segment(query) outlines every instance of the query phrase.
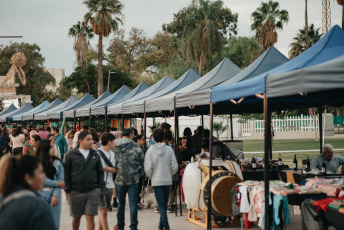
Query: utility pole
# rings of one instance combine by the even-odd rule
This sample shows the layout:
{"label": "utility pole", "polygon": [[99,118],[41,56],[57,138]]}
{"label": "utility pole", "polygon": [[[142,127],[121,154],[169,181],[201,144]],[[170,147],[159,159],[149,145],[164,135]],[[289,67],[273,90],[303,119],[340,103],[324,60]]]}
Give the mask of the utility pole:
{"label": "utility pole", "polygon": [[110,79],[110,75],[111,73],[115,73],[116,72],[111,72],[109,71],[108,81],[108,85],[107,89],[109,92]]}
{"label": "utility pole", "polygon": [[322,0],[322,32],[324,33],[328,32],[328,31],[331,27],[331,13],[330,0]]}

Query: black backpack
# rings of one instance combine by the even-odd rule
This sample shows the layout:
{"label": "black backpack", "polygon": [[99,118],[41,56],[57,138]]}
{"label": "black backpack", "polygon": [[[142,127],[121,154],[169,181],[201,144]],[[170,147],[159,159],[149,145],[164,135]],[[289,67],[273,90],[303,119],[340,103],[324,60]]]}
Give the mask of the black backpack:
{"label": "black backpack", "polygon": [[234,161],[236,158],[235,154],[229,149],[229,147],[221,142],[217,141],[216,141],[212,143],[214,147],[215,146],[219,146],[221,147],[221,151],[220,155],[222,160],[228,159]]}

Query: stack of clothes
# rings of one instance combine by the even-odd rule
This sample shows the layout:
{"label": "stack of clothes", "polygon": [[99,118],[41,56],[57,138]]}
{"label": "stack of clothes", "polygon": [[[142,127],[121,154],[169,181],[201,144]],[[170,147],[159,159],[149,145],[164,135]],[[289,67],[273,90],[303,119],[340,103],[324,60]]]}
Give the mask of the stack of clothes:
{"label": "stack of clothes", "polygon": [[336,197],[339,195],[340,191],[344,190],[344,180],[339,178],[329,179],[314,177],[316,178],[313,178],[307,179],[305,186],[312,188],[317,188],[323,192],[327,194],[327,196]]}

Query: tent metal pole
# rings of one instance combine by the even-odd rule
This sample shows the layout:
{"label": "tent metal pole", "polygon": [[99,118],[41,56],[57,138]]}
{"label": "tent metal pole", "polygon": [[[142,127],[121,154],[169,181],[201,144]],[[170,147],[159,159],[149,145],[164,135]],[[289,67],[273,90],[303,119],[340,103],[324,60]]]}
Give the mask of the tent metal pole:
{"label": "tent metal pole", "polygon": [[322,141],[323,137],[323,118],[322,107],[320,107],[318,108],[319,112],[319,135],[320,149],[320,153],[322,153],[323,143]]}
{"label": "tent metal pole", "polygon": [[105,132],[108,132],[108,118],[107,113],[108,107],[106,104],[105,109],[105,116],[104,120],[105,124],[105,130],[104,128]]}
{"label": "tent metal pole", "polygon": [[122,128],[122,132],[123,132],[125,125],[124,115],[122,112],[122,125],[121,123]]}
{"label": "tent metal pole", "polygon": [[122,105],[122,133],[123,131],[125,126],[124,115],[123,111],[124,105],[123,103]]}
{"label": "tent metal pole", "polygon": [[89,109],[89,128],[91,128],[92,127],[91,122],[92,121],[91,118],[92,120],[91,115],[91,106]]}
{"label": "tent metal pole", "polygon": [[231,139],[233,142],[234,137],[233,132],[233,116],[231,112],[230,116],[230,120],[231,134]]}
{"label": "tent metal pole", "polygon": [[[177,160],[179,159],[179,145],[178,141],[179,137],[179,122],[178,111],[176,107],[176,97],[174,97],[174,110],[175,128],[175,152]],[[180,186],[178,192],[179,196],[179,200],[180,216],[182,216],[182,208],[181,195],[181,191]],[[177,217],[177,198],[177,194],[176,192],[175,199],[176,207],[175,214]],[[179,184],[179,169],[176,175],[178,184]]]}
{"label": "tent metal pole", "polygon": [[212,228],[211,214],[212,212],[212,197],[211,199],[212,194],[211,190],[212,184],[212,162],[213,156],[212,145],[213,127],[213,103],[210,103],[210,121],[209,148],[210,155],[209,164],[209,174],[210,188],[206,188],[209,192],[208,198],[207,217],[207,229],[211,230]]}
{"label": "tent metal pole", "polygon": [[266,212],[265,218],[265,222],[263,223],[265,227],[264,229],[270,230],[269,219],[269,168],[269,151],[271,135],[270,119],[268,107],[268,100],[264,92],[264,103],[263,101],[264,107],[264,120],[265,120],[264,124],[265,128],[264,133],[265,131],[264,150],[264,180],[265,190],[264,194],[265,200],[265,214]]}
{"label": "tent metal pole", "polygon": [[73,128],[75,132],[76,130],[76,112],[74,109],[73,116],[73,120],[74,128]]}
{"label": "tent metal pole", "polygon": [[146,101],[144,101],[144,122],[143,129],[144,143],[145,143],[144,146],[144,153],[145,155],[147,149],[146,136],[147,138],[146,133],[146,129],[147,125],[146,123],[147,119],[146,114]]}

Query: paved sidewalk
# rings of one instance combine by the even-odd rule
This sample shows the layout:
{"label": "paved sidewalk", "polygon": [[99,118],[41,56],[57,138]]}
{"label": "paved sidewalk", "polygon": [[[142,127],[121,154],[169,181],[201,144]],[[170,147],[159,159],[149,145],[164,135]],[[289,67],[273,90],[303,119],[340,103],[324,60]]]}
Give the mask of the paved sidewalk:
{"label": "paved sidewalk", "polygon": [[[152,210],[154,209],[145,209],[138,212],[139,226],[137,227],[141,230],[153,230],[158,229],[158,224],[160,215]],[[184,208],[182,217],[175,217],[175,214],[173,213],[168,214],[169,221],[171,230],[185,230],[183,229],[192,230],[199,230],[206,229],[186,221],[187,217],[187,210]],[[64,192],[62,195],[62,210],[60,228],[62,230],[72,230],[72,219],[69,215],[69,208],[66,202]],[[291,225],[286,226],[288,229],[301,230],[301,218],[299,215],[295,215],[291,214]],[[112,230],[116,223],[116,210],[112,210],[114,211],[108,213],[109,230]],[[126,223],[125,230],[129,229],[130,221],[128,202],[127,203],[126,211],[125,215]],[[86,221],[84,216],[81,221],[80,230],[86,229]],[[239,230],[242,228],[238,227],[226,228],[221,228],[224,229]],[[98,229],[98,216],[95,217],[96,225],[96,229]],[[251,230],[261,229],[256,226]]]}

